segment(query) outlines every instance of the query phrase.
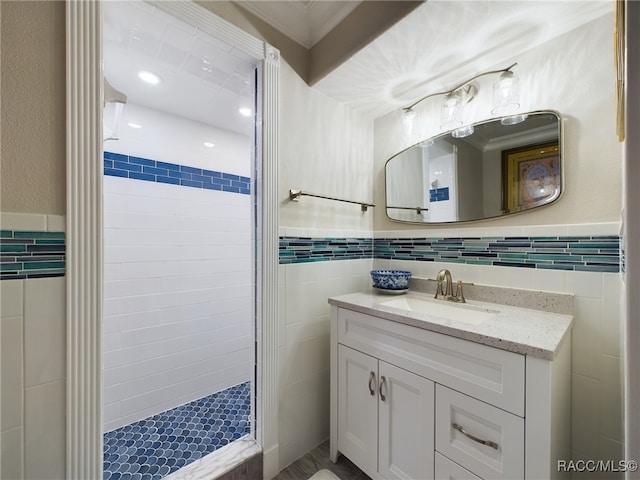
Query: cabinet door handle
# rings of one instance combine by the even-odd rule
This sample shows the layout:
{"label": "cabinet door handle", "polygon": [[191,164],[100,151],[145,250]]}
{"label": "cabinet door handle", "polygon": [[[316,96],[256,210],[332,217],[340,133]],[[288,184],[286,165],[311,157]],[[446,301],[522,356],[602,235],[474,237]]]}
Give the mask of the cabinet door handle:
{"label": "cabinet door handle", "polygon": [[373,385],[374,385],[375,377],[375,373],[372,371],[371,373],[370,371],[369,384],[370,395],[373,396],[375,395],[375,391]]}
{"label": "cabinet door handle", "polygon": [[499,445],[493,441],[485,440],[479,438],[465,431],[463,427],[455,423],[452,423],[453,428],[457,430],[464,435],[476,442],[490,447],[497,450],[499,449]]}
{"label": "cabinet door handle", "polygon": [[384,376],[381,376],[380,387],[379,386],[380,399],[383,401],[387,400],[386,399],[385,395],[383,393],[383,387],[384,385],[386,380]]}

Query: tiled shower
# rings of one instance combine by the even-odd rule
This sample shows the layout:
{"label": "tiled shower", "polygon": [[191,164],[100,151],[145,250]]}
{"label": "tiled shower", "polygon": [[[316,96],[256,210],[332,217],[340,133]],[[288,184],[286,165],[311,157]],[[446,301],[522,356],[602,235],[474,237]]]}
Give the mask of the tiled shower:
{"label": "tiled shower", "polygon": [[[184,148],[184,156],[161,155],[126,138],[105,144],[104,163],[104,282],[103,372],[104,422],[103,479],[124,479],[157,480],[252,432],[254,352],[254,316],[253,211],[249,138],[225,132],[225,153],[238,161],[217,162],[216,154],[197,155],[197,148]],[[138,105],[127,105],[130,112],[150,110]],[[184,119],[169,119],[157,114],[165,122],[190,122]]]}
{"label": "tiled shower", "polygon": [[250,177],[112,152],[104,152],[105,252],[104,381],[104,479],[131,478],[158,479],[250,432],[251,404],[251,377],[253,369],[251,225]]}

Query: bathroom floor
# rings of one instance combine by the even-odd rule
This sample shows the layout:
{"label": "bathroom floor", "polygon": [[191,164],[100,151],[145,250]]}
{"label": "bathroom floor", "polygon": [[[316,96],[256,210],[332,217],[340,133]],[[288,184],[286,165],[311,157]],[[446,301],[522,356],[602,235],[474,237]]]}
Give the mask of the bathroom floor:
{"label": "bathroom floor", "polygon": [[344,456],[340,456],[336,465],[329,458],[329,441],[325,441],[302,457],[281,471],[273,480],[307,480],[320,470],[326,469],[332,472],[342,480],[372,480],[368,476]]}
{"label": "bathroom floor", "polygon": [[250,433],[251,382],[244,383],[109,432],[104,433],[103,480],[158,480],[186,465],[245,435]]}

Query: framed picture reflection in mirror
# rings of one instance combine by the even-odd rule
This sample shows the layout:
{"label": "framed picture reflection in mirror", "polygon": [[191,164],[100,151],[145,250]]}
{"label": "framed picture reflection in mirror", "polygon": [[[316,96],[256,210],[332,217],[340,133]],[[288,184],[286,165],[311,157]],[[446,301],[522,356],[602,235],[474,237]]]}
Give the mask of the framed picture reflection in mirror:
{"label": "framed picture reflection in mirror", "polygon": [[560,161],[559,146],[556,142],[539,145],[534,145],[503,151],[503,208],[506,213],[513,213],[531,208],[551,202],[560,194]]}

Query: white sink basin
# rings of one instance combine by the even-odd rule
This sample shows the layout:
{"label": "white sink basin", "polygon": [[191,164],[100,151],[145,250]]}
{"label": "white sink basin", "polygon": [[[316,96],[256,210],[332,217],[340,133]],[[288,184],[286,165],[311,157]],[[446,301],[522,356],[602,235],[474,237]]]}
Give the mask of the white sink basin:
{"label": "white sink basin", "polygon": [[444,300],[426,299],[406,297],[398,297],[381,303],[379,305],[396,308],[412,312],[417,312],[475,325],[481,324],[499,313],[499,311],[477,307],[466,304],[455,304]]}

